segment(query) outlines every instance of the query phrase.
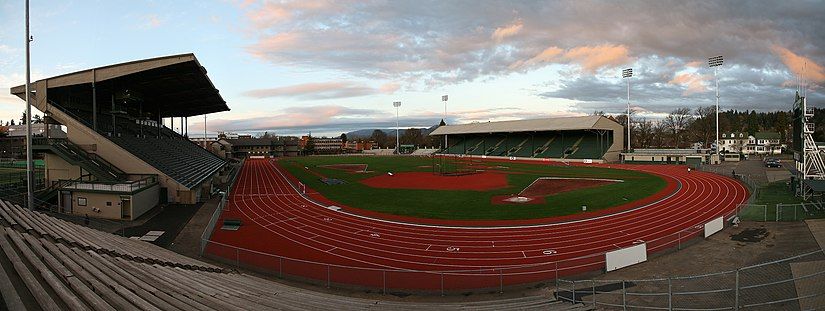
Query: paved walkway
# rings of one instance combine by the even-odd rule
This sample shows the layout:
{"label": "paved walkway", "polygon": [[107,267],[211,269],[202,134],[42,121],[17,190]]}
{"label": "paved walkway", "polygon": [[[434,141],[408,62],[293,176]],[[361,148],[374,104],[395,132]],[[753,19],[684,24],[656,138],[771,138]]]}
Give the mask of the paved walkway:
{"label": "paved walkway", "polygon": [[811,219],[804,221],[808,224],[809,229],[819,245],[825,251],[825,219]]}
{"label": "paved walkway", "polygon": [[189,220],[182,228],[173,241],[167,248],[175,252],[193,258],[200,258],[200,248],[201,236],[205,227],[206,227],[220,200],[220,195],[215,197],[204,203],[201,207]]}

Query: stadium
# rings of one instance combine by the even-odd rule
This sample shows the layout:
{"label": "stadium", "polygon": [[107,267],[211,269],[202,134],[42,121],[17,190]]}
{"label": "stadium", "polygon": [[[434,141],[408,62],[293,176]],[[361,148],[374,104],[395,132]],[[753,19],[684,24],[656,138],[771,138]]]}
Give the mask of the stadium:
{"label": "stadium", "polygon": [[[237,92],[237,81],[224,81],[225,65],[199,53],[186,53],[76,68],[29,81],[9,87],[9,95],[42,113],[35,122],[28,109],[19,123],[0,127],[0,310],[698,310],[817,310],[825,308],[825,173],[820,110],[807,102],[822,99],[799,88],[786,103],[790,110],[758,118],[756,110],[724,113],[723,128],[734,128],[728,117],[749,131],[719,133],[718,85],[714,112],[682,112],[683,123],[674,111],[658,123],[661,132],[641,128],[645,120],[631,120],[630,86],[627,82],[627,113],[560,114],[553,118],[527,106],[512,117],[478,122],[475,102],[447,118],[447,95],[441,96],[445,115],[424,111],[405,120],[426,119],[428,126],[399,126],[401,101],[393,101],[395,121],[370,109],[345,109],[335,106],[285,109],[283,128],[242,131],[269,122],[262,106],[231,123],[218,117],[255,100],[277,101],[290,97],[328,100],[390,95],[402,87],[394,82],[378,86],[338,81]],[[562,49],[550,46],[533,58],[507,65],[515,73],[549,59],[573,64],[600,47]],[[513,28],[493,28],[491,38],[497,45],[516,39],[524,25],[520,18]],[[293,34],[266,41],[265,47],[283,48],[301,37]],[[348,122],[342,135],[334,125],[312,123],[315,117]],[[597,93],[614,91],[580,86],[587,97],[614,103]],[[300,17],[311,19],[318,4],[302,4]],[[374,129],[359,123],[364,116],[383,118]],[[767,132],[758,122],[774,124],[790,134]],[[284,80],[304,80],[303,72],[284,71]],[[657,89],[680,83],[677,78],[655,82]],[[656,134],[673,136],[673,143],[654,143]],[[722,66],[722,55],[708,58],[708,67]],[[587,68],[584,61],[581,70],[597,76],[605,67]],[[26,1],[27,65],[29,71],[28,5]],[[256,26],[272,22],[253,13]],[[710,76],[696,76],[694,86],[710,81]],[[680,134],[689,130],[700,133],[680,141]],[[316,31],[334,29],[325,23],[315,23]],[[294,127],[308,134],[283,134]],[[624,69],[621,78],[632,78],[632,69]],[[279,11],[279,23],[293,17]],[[190,120],[204,127],[196,134]],[[333,137],[316,134],[331,128]],[[349,60],[351,51],[336,51]],[[320,50],[336,50],[322,42]],[[368,73],[382,78],[380,69]]]}

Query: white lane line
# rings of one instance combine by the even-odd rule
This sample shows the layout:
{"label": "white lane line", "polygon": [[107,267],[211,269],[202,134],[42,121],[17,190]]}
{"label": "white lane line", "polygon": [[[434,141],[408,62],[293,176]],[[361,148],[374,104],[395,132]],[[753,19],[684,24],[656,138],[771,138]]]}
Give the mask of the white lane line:
{"label": "white lane line", "polygon": [[326,252],[330,252],[338,248],[339,247],[332,247],[332,248],[326,251]]}
{"label": "white lane line", "polygon": [[429,250],[432,245],[431,244],[427,246],[429,247],[426,248],[426,250]]}
{"label": "white lane line", "polygon": [[523,251],[521,251],[523,255],[524,258],[527,258],[526,253]]}

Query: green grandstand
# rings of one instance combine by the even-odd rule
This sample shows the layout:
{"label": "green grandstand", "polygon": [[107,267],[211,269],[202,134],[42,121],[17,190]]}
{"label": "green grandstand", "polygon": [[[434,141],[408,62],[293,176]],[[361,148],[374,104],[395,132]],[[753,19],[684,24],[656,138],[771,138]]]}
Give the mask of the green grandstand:
{"label": "green grandstand", "polygon": [[612,119],[602,116],[586,116],[584,117],[569,117],[465,124],[441,126],[432,132],[431,136],[446,136],[447,146],[441,150],[441,154],[449,154],[494,157],[538,158],[544,159],[580,161],[590,160],[597,161],[616,161],[622,148],[623,134],[623,126]]}

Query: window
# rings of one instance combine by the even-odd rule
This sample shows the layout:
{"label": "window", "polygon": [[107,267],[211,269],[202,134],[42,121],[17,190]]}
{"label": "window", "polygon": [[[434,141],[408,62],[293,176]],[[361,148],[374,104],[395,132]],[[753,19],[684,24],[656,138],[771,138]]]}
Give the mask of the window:
{"label": "window", "polygon": [[78,206],[87,206],[87,199],[84,197],[79,197],[78,196],[77,201]]}

